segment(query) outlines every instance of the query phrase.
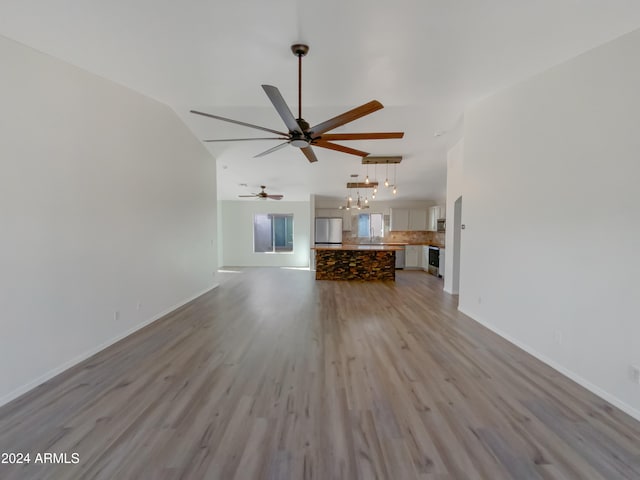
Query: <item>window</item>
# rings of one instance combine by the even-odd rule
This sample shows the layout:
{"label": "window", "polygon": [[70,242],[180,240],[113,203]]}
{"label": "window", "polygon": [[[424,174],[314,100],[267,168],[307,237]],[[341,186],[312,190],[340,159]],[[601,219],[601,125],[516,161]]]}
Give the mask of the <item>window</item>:
{"label": "window", "polygon": [[254,252],[259,253],[293,252],[293,214],[255,214],[254,219]]}
{"label": "window", "polygon": [[379,213],[363,214],[362,213],[358,215],[358,237],[363,237],[370,238],[383,236],[383,215]]}

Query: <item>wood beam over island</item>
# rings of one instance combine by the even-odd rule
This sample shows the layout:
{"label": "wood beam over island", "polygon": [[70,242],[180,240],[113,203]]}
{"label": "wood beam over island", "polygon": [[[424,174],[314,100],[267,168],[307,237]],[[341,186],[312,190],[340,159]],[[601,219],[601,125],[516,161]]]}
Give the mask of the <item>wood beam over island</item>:
{"label": "wood beam over island", "polygon": [[385,245],[355,245],[323,246],[317,245],[312,249],[315,249],[315,256],[316,280],[386,280],[395,281],[395,262],[396,252],[404,247]]}

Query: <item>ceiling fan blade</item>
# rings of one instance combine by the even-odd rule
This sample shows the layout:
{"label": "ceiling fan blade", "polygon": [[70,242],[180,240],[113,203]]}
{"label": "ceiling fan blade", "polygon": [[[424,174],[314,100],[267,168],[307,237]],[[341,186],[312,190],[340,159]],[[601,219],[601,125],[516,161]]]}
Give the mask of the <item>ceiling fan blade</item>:
{"label": "ceiling fan blade", "polygon": [[283,195],[273,195],[269,194],[268,196],[267,194],[267,198],[275,200],[281,200],[283,197]]}
{"label": "ceiling fan blade", "polygon": [[274,106],[276,110],[284,122],[289,131],[298,133],[302,135],[302,131],[295,118],[283,98],[279,91],[276,87],[269,85],[262,85],[262,87]]}
{"label": "ceiling fan blade", "polygon": [[307,158],[310,163],[317,162],[318,160],[313,149],[309,146],[300,149]]}
{"label": "ceiling fan blade", "polygon": [[232,123],[240,125],[265,131],[279,135],[286,136],[288,137],[288,133],[286,133],[267,128],[227,118],[194,110],[190,110],[190,114],[191,113]]}
{"label": "ceiling fan blade", "polygon": [[349,154],[355,155],[361,157],[366,157],[370,153],[359,150],[347,147],[337,144],[325,141],[324,140],[319,140],[312,143],[316,146],[320,147],[334,150]]}
{"label": "ceiling fan blade", "polygon": [[256,158],[264,156],[280,149],[285,147],[285,146],[289,145],[289,141],[283,143],[269,149],[265,151],[254,156],[254,158]]}
{"label": "ceiling fan blade", "polygon": [[323,134],[321,137],[322,140],[334,141],[353,140],[385,139],[396,139],[403,138],[404,132],[379,132],[377,133],[363,133]]}
{"label": "ceiling fan blade", "polygon": [[263,140],[288,140],[288,138],[286,137],[267,137],[257,138],[253,137],[255,138],[247,138],[225,139],[212,139],[202,140],[205,142],[219,142],[240,141]]}
{"label": "ceiling fan blade", "polygon": [[383,108],[383,105],[379,102],[374,100],[319,124],[311,128],[309,131],[310,136],[315,137],[320,135],[325,132],[329,131],[357,119]]}
{"label": "ceiling fan blade", "polygon": [[255,194],[251,194],[253,195],[238,195],[238,197],[245,197],[247,198],[252,197],[256,197],[259,195]]}

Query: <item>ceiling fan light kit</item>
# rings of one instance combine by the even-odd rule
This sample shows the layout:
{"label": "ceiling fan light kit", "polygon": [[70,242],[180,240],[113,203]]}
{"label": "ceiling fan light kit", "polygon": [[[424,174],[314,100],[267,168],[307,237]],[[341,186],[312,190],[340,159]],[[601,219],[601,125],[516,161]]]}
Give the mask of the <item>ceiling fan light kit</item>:
{"label": "ceiling fan light kit", "polygon": [[375,99],[369,102],[314,126],[310,126],[308,122],[302,118],[302,58],[307,55],[309,48],[306,44],[295,44],[291,46],[292,53],[298,57],[298,118],[294,117],[276,86],[262,85],[263,89],[287,128],[287,132],[280,131],[191,109],[191,113],[235,124],[268,132],[279,136],[273,137],[221,139],[203,140],[208,142],[250,141],[257,140],[284,140],[284,142],[254,156],[257,157],[265,156],[289,145],[300,149],[310,163],[318,160],[312,147],[319,147],[367,158],[370,153],[332,142],[339,141],[385,139],[398,139],[403,137],[404,132],[351,133],[329,134],[328,132],[353,121],[383,108],[382,104]]}

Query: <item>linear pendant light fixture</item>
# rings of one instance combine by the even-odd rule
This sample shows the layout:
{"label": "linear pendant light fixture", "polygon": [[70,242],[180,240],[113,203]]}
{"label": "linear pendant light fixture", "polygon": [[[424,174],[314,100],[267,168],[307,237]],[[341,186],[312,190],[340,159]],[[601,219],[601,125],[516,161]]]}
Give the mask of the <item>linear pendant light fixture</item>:
{"label": "linear pendant light fixture", "polygon": [[[402,159],[402,156],[367,156],[362,158],[362,164],[367,165],[374,164],[374,177],[376,177],[375,170],[377,164],[386,164],[386,177],[384,183],[385,187],[393,187],[392,194],[397,195],[397,164],[401,163]],[[394,180],[392,185],[389,181],[388,168],[390,163],[394,165]],[[377,192],[377,181],[374,182],[368,183],[371,185],[375,184],[372,196],[374,200]],[[365,181],[367,184],[368,176],[368,167],[367,169],[367,175]]]}

